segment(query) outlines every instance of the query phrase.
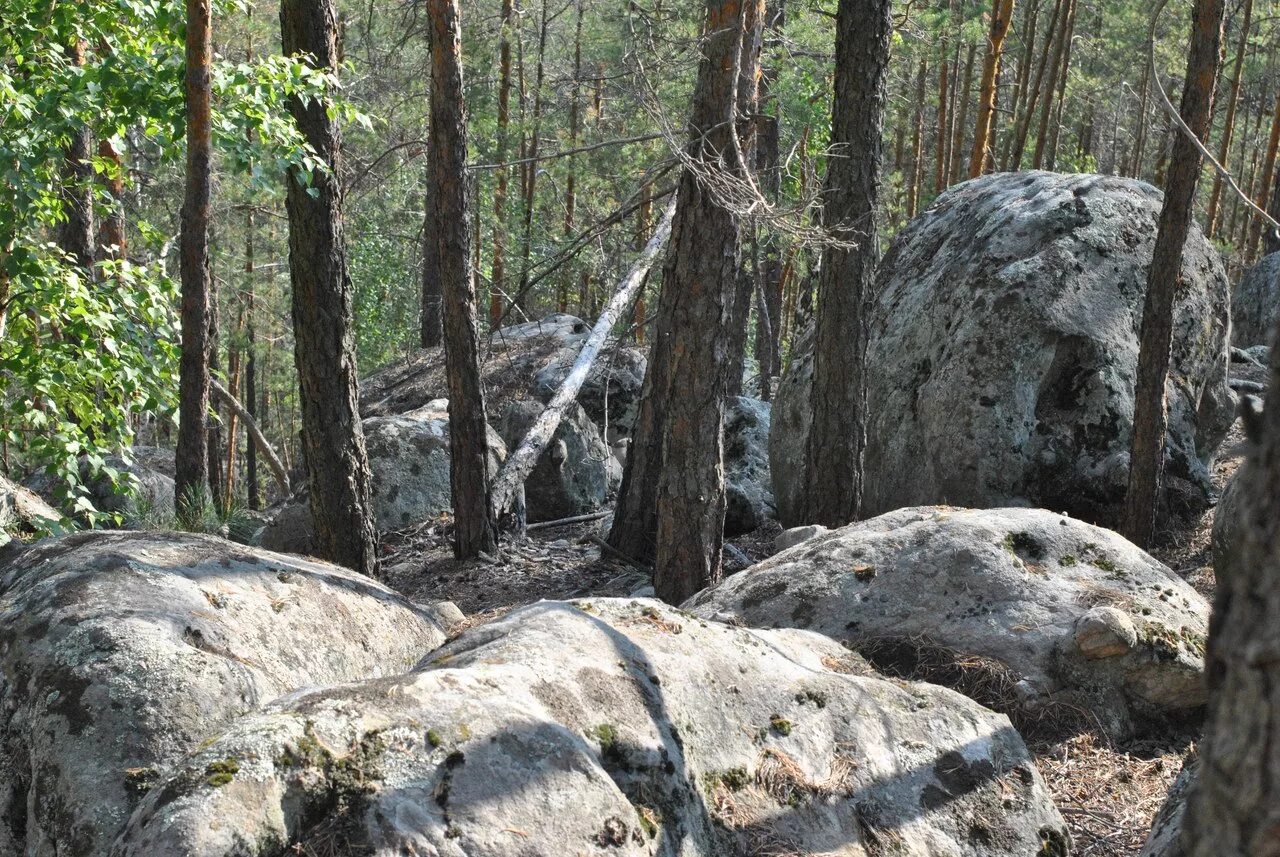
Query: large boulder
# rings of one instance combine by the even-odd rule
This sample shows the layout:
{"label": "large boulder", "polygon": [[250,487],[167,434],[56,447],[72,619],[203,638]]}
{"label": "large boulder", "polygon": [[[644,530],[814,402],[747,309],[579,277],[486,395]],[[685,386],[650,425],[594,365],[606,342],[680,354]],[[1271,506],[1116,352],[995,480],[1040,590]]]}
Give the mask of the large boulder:
{"label": "large boulder", "polygon": [[[1140,328],[1146,281],[1163,197],[1146,183],[1121,178],[1032,172],[986,176],[953,187],[897,235],[881,264],[870,314],[865,512],[871,515],[914,504],[948,503],[983,508],[1026,505],[1058,510],[1107,526],[1119,520],[1126,491]],[[1186,244],[1175,314],[1168,398],[1167,463],[1162,508],[1177,517],[1191,517],[1206,509],[1214,493],[1208,464],[1234,418],[1228,382],[1228,284],[1219,254],[1194,226]],[[811,523],[790,516],[803,482],[803,453],[809,432],[787,401],[808,402],[809,379],[783,382],[772,434],[775,489],[781,500],[784,526]],[[807,359],[793,360],[791,372],[812,374]]]}
{"label": "large boulder", "polygon": [[[399,531],[422,523],[451,511],[449,419],[441,401],[402,415],[367,418],[362,422],[372,477],[373,510],[377,529],[380,534]],[[262,545],[269,549],[292,553],[307,554],[315,548],[308,493],[303,491],[281,507],[263,532]],[[487,431],[489,454],[487,464],[490,478],[496,474],[506,455],[506,446],[491,426]]]}
{"label": "large boulder", "polygon": [[[533,396],[547,402],[567,375],[592,326],[581,319],[567,314],[554,314],[537,321],[500,328],[481,343],[481,375],[490,414],[499,414],[507,403]],[[634,421],[646,367],[644,351],[612,340],[599,354],[579,394],[578,401],[603,434],[610,427],[628,436]],[[442,347],[421,350],[376,372],[362,381],[360,409],[363,417],[397,415],[418,409],[449,394]]]}
{"label": "large boulder", "polygon": [[6,543],[12,535],[37,535],[60,529],[61,514],[32,491],[0,475],[0,544]]}
{"label": "large boulder", "polygon": [[[621,470],[595,425],[577,403],[571,403],[563,415],[555,433],[525,483],[526,516],[529,522],[550,521],[593,512],[601,508],[621,482]],[[498,421],[498,430],[509,449],[514,450],[544,410],[544,406],[535,400],[512,401],[503,408]]]}
{"label": "large boulder", "polygon": [[1211,535],[1211,549],[1212,563],[1216,578],[1223,579],[1232,573],[1238,560],[1245,516],[1244,483],[1246,464],[1242,464],[1235,474],[1230,478],[1222,492],[1219,502],[1214,511]]}
{"label": "large boulder", "polygon": [[1265,256],[1243,275],[1233,291],[1231,309],[1233,342],[1243,348],[1271,343],[1276,323],[1277,313],[1280,308],[1280,251]]}
{"label": "large boulder", "polygon": [[850,644],[887,672],[925,675],[974,695],[981,701],[1032,721],[1048,713],[1085,709],[1110,735],[1128,735],[1136,723],[1189,712],[1204,704],[1203,657],[1209,611],[1207,601],[1168,568],[1115,533],[1046,511],[1023,509],[972,510],[928,507],[901,510],[812,538],[697,595],[686,607],[702,618],[743,622],[752,627],[794,627],[814,630]]}
{"label": "large boulder", "polygon": [[373,580],[335,566],[302,561],[206,536],[172,533],[98,532],[73,535],[37,544],[0,571],[0,855],[104,855],[143,793],[185,753],[237,717],[295,689],[402,672],[445,639],[433,617]]}
{"label": "large boulder", "polygon": [[[633,429],[639,406],[647,364],[645,352],[637,348],[614,343],[597,357],[585,380],[577,398],[591,419],[609,439],[620,436],[629,437]],[[570,343],[560,350],[534,377],[532,392],[544,401],[549,401],[567,377],[578,354],[581,345]]]}
{"label": "large boulder", "polygon": [[752,398],[735,396],[726,402],[724,437],[724,461],[727,499],[725,534],[731,537],[754,531],[766,522],[777,517],[768,454],[770,420],[770,404]]}
{"label": "large boulder", "polygon": [[[172,451],[151,447],[140,447],[129,451],[127,456],[109,454],[103,457],[103,467],[95,469],[83,455],[78,462],[79,495],[90,501],[96,511],[111,515],[129,527],[170,525],[175,515],[175,483],[173,477],[174,456]],[[26,480],[27,487],[56,506],[61,506],[68,517],[83,517],[74,500],[61,502],[66,490],[64,483],[58,477],[45,473],[39,473]]]}
{"label": "large boulder", "polygon": [[762,853],[931,854],[952,857],[1066,857],[1069,836],[1020,738],[1006,720],[945,689],[849,674],[864,667],[838,644],[817,635],[794,631],[757,632],[707,623],[653,601],[598,600],[572,603],[541,602],[464,633],[406,675],[299,693],[239,721],[181,763],[149,792],[116,845],[116,857],[179,853],[192,857],[300,853],[463,855],[736,855]]}

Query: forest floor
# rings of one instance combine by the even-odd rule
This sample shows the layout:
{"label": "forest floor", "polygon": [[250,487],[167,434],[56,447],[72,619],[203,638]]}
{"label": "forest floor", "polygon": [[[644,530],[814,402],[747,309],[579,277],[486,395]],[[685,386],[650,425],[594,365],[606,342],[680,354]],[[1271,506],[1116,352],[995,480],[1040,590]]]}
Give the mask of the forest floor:
{"label": "forest floor", "polygon": [[[451,557],[447,519],[389,538],[384,544],[384,566],[389,582],[414,601],[451,600],[477,625],[522,605],[542,599],[566,599],[587,596],[629,597],[650,584],[646,571],[610,556],[599,547],[609,519],[535,530],[527,538],[504,545],[497,561],[458,562]],[[1028,745],[1075,839],[1074,853],[1083,857],[1135,857],[1145,841],[1152,821],[1197,737],[1189,733],[1172,733],[1115,743],[1093,733],[1027,739]],[[1164,534],[1153,553],[1211,601],[1214,589],[1210,542],[1213,513],[1211,508],[1197,521]],[[777,524],[729,541],[726,551],[726,571],[731,573],[770,556]],[[1214,469],[1214,485],[1220,492],[1240,464],[1244,441],[1238,420],[1223,444]],[[1232,377],[1265,381],[1263,370],[1232,365]]]}

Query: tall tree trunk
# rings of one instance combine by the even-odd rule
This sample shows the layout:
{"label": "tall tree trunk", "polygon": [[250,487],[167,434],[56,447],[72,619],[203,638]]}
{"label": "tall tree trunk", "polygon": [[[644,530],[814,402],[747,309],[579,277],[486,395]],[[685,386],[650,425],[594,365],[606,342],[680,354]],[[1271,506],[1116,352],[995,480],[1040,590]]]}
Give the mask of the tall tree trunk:
{"label": "tall tree trunk", "polygon": [[[323,100],[290,99],[289,108],[303,137],[326,166],[327,172],[314,172],[309,179],[296,167],[286,181],[295,358],[299,379],[304,451],[310,483],[310,502],[319,556],[372,576],[378,571],[377,542],[371,504],[371,477],[358,408],[358,384],[353,329],[353,291],[348,272],[342,218],[341,143],[339,126]],[[280,15],[284,54],[303,57],[315,67],[331,73],[337,68],[337,16],[333,0],[281,0]]]}
{"label": "tall tree trunk", "polygon": [[185,40],[186,156],[186,177],[180,241],[181,310],[182,345],[180,363],[179,431],[175,456],[175,499],[180,506],[204,498],[209,471],[207,431],[209,403],[210,314],[211,274],[209,256],[209,225],[211,205],[211,127],[210,118],[211,8],[209,0],[186,0],[187,31]]}
{"label": "tall tree trunk", "polygon": [[637,559],[655,558],[655,592],[667,602],[678,603],[720,578],[725,502],[722,456],[723,401],[728,372],[741,368],[727,365],[739,276],[739,222],[698,174],[708,170],[727,173],[735,181],[745,181],[749,169],[732,137],[745,132],[750,117],[740,115],[737,89],[742,64],[753,49],[758,57],[762,11],[759,0],[707,0],[703,47],[689,124],[688,163],[682,171],[670,245],[666,259],[653,344],[631,450],[609,540],[612,546]]}
{"label": "tall tree trunk", "polygon": [[1280,695],[1280,405],[1280,338],[1273,338],[1268,399],[1260,414],[1250,408],[1245,419],[1250,454],[1238,477],[1242,482],[1244,516],[1236,537],[1240,559],[1229,575],[1218,577],[1205,662],[1209,709],[1200,746],[1199,782],[1189,799],[1181,843],[1187,857],[1273,857],[1280,852]]}
{"label": "tall tree trunk", "polygon": [[971,44],[968,48],[963,79],[958,91],[959,106],[953,131],[951,163],[949,172],[953,180],[961,176],[963,164],[964,144],[966,139],[968,116],[973,72],[978,46]]}
{"label": "tall tree trunk", "polygon": [[1074,38],[1074,31],[1078,10],[1078,3],[1073,0],[1070,4],[1066,30],[1064,34],[1064,44],[1061,71],[1059,77],[1056,104],[1050,127],[1046,156],[1046,168],[1051,171],[1056,170],[1058,149],[1062,123],[1062,117],[1067,98],[1067,87],[1069,80]]}
{"label": "tall tree trunk", "polygon": [[491,328],[496,328],[501,324],[505,286],[506,217],[509,169],[505,164],[508,155],[512,67],[510,35],[513,22],[513,0],[502,0],[499,41],[499,75],[496,142],[495,146],[496,182],[493,200],[493,251],[491,273],[489,319]]}
{"label": "tall tree trunk", "polygon": [[[209,495],[218,508],[224,508],[225,492],[221,465],[224,447],[224,423],[221,404],[216,398],[212,398],[210,404],[210,415],[207,427],[208,459],[208,479]],[[211,276],[209,292],[209,370],[211,379],[215,379],[222,371],[219,346],[220,338],[220,304],[217,280]]]}
{"label": "tall tree trunk", "polygon": [[987,53],[984,61],[974,142],[969,165],[969,178],[975,178],[987,171],[991,157],[992,141],[997,99],[997,82],[1004,41],[1009,30],[1016,0],[994,0],[991,14]]}
{"label": "tall tree trunk", "polygon": [[[574,43],[573,78],[570,99],[570,131],[569,146],[572,150],[578,147],[581,127],[581,46],[584,10],[584,0],[576,0],[576,17]],[[564,236],[569,239],[573,234],[575,225],[576,203],[577,159],[570,157],[564,197],[565,216],[564,221]],[[563,313],[568,312],[568,280],[562,277],[557,289],[557,311]]]}
{"label": "tall tree trunk", "polygon": [[[1278,94],[1275,102],[1270,133],[1255,201],[1259,208],[1266,210],[1269,206],[1273,181],[1276,170],[1277,154],[1280,149],[1280,94]],[[1262,219],[1255,214],[1249,217],[1251,223],[1245,257],[1245,264],[1251,264],[1255,258],[1263,227]]]}
{"label": "tall tree trunk", "polygon": [[460,20],[458,0],[428,0],[431,32],[431,172],[436,189],[433,212],[444,293],[444,339],[450,403],[451,483],[455,519],[454,551],[457,558],[471,558],[496,548],[496,530],[489,509],[487,418],[479,365],[476,300],[470,264],[466,171],[467,149]]}
{"label": "tall tree trunk", "polygon": [[[755,354],[760,371],[762,400],[770,401],[772,392],[772,378],[779,374],[782,297],[780,242],[775,230],[757,229],[760,250],[756,275],[761,297],[758,315],[768,324],[757,324]],[[757,150],[756,170],[762,192],[771,203],[777,204],[781,193],[780,142],[781,110],[773,87],[777,79],[777,70],[771,66],[763,66],[759,91],[761,106],[756,140]],[[785,4],[775,0],[766,8],[765,23],[766,45],[780,39],[784,24]],[[771,113],[764,108],[768,105]]]}
{"label": "tall tree trunk", "polygon": [[1068,39],[1069,26],[1075,4],[1074,0],[1064,0],[1058,32],[1054,36],[1054,45],[1049,67],[1049,77],[1044,92],[1033,158],[1033,167],[1040,170],[1044,164],[1044,155],[1048,141],[1050,121],[1053,113],[1054,95],[1062,68],[1063,55]]}
{"label": "tall tree trunk", "polygon": [[[1174,305],[1186,238],[1191,224],[1196,187],[1202,159],[1194,143],[1180,132],[1174,139],[1172,158],[1145,295],[1137,376],[1131,462],[1125,513],[1125,534],[1139,546],[1148,547],[1153,537],[1164,464],[1164,452],[1168,421],[1166,391],[1170,360]],[[1195,0],[1186,78],[1180,109],[1181,117],[1193,134],[1203,140],[1209,126],[1221,42],[1225,0]]]}
{"label": "tall tree trunk", "polygon": [[428,165],[424,196],[424,228],[422,249],[423,263],[421,290],[420,330],[419,343],[422,348],[432,348],[440,345],[442,340],[442,307],[443,279],[433,212],[437,190],[430,166],[432,159],[428,144]]}
{"label": "tall tree trunk", "polygon": [[[247,356],[244,373],[245,404],[251,420],[257,421],[258,416],[256,318],[255,222],[251,207],[246,213],[245,271],[246,275],[245,300],[246,334],[246,348]],[[249,441],[246,445],[246,483],[247,501],[249,509],[256,511],[263,507],[258,474],[258,453],[254,443]]]}
{"label": "tall tree trunk", "polygon": [[882,152],[882,128],[892,28],[891,0],[841,0],[837,11],[836,72],[832,120],[832,143],[843,156],[829,160],[823,210],[827,225],[854,247],[827,247],[820,272],[811,400],[812,422],[806,454],[807,522],[837,527],[859,518],[861,511],[867,414],[865,370],[868,329],[865,307],[872,291],[877,256],[875,220]]}
{"label": "tall tree trunk", "polygon": [[[734,114],[741,119],[733,143],[736,157],[741,160],[744,180],[749,176],[753,182],[758,165],[756,136],[759,124],[759,87],[765,0],[746,0],[744,41],[738,55],[739,77],[736,88],[737,106]],[[757,275],[752,259],[741,253],[737,284],[738,292],[731,304],[735,313],[730,317],[729,351],[727,358],[729,367],[724,390],[726,397],[741,396],[747,355],[747,343],[752,301]],[[748,222],[739,225],[739,251],[752,225]],[[762,192],[757,182],[754,190]]]}
{"label": "tall tree trunk", "polygon": [[542,0],[529,143],[525,156],[527,173],[523,198],[523,230],[522,234],[520,279],[517,294],[524,296],[521,300],[529,301],[533,296],[527,295],[530,272],[532,233],[536,196],[536,187],[539,170],[537,162],[540,146],[541,120],[543,108],[542,91],[543,87],[548,23],[547,0]]}
{"label": "tall tree trunk", "polygon": [[[96,255],[94,249],[95,233],[93,203],[93,133],[87,125],[78,124],[71,134],[70,140],[65,150],[61,180],[62,212],[65,218],[58,230],[58,244],[88,276],[92,275]],[[84,67],[86,59],[86,45],[83,39],[74,38],[70,45],[71,60],[74,66]]]}
{"label": "tall tree trunk", "polygon": [[912,168],[907,193],[907,219],[914,218],[919,210],[924,167],[924,119],[923,110],[926,90],[927,64],[923,58],[918,66],[914,99],[915,107],[912,144],[913,153]]}
{"label": "tall tree trunk", "polygon": [[1029,137],[1030,129],[1042,91],[1046,91],[1042,86],[1055,43],[1055,36],[1066,0],[1056,0],[1047,26],[1044,32],[1044,42],[1034,76],[1021,118],[1017,124],[1014,133],[1015,139],[1008,163],[1008,168],[1014,171],[1021,170],[1026,147]]}
{"label": "tall tree trunk", "polygon": [[948,112],[949,72],[949,46],[944,30],[940,50],[940,60],[938,68],[938,86],[935,152],[934,189],[935,195],[942,193],[948,185],[947,164],[947,142],[949,138]]}
{"label": "tall tree trunk", "polygon": [[1019,62],[1013,100],[1010,109],[1010,115],[1013,126],[1013,132],[1005,136],[999,161],[1002,170],[1009,170],[1013,146],[1022,124],[1022,115],[1027,100],[1030,95],[1029,91],[1039,13],[1039,4],[1038,0],[1030,10],[1023,40],[1023,51]]}
{"label": "tall tree trunk", "polygon": [[[1228,166],[1229,157],[1241,92],[1245,57],[1248,49],[1248,40],[1251,29],[1253,0],[1244,0],[1240,33],[1232,76],[1222,134],[1217,155],[1220,164]],[[1221,218],[1221,201],[1223,186],[1222,176],[1215,171],[1213,185],[1206,216],[1206,234],[1212,238],[1217,237]]]}
{"label": "tall tree trunk", "polygon": [[124,197],[124,168],[120,153],[115,148],[110,139],[105,137],[98,141],[98,155],[110,165],[111,172],[106,175],[105,180],[106,189],[111,199],[111,206],[99,226],[98,239],[98,249],[99,259],[126,259],[127,242],[125,228]]}

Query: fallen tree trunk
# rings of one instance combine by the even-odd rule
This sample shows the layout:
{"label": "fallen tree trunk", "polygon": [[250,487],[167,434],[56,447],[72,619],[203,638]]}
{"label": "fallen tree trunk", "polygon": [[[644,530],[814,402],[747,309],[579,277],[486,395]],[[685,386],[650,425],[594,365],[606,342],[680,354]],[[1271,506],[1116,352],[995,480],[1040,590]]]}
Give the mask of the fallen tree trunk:
{"label": "fallen tree trunk", "polygon": [[254,418],[250,415],[247,409],[215,378],[210,377],[210,391],[231,408],[238,418],[243,421],[251,438],[267,462],[279,487],[286,497],[291,493],[289,478],[286,469]]}
{"label": "fallen tree trunk", "polygon": [[509,455],[490,488],[492,520],[501,521],[510,509],[515,498],[557,429],[566,408],[575,400],[594,362],[614,325],[634,300],[648,273],[670,236],[675,204],[674,196],[667,207],[662,221],[655,230],[639,257],[619,284],[613,297],[599,317],[564,381],[514,452]]}

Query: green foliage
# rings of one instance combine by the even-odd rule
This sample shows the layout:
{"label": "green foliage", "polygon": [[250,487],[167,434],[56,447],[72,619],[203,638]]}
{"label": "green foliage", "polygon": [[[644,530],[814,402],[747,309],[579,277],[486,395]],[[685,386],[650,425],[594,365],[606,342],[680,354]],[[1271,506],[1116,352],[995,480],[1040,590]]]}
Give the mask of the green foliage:
{"label": "green foliage", "polygon": [[103,460],[109,451],[125,451],[133,443],[133,420],[144,413],[167,419],[173,410],[178,347],[173,305],[177,288],[156,266],[145,267],[123,262],[102,262],[96,269],[100,279],[91,282],[55,245],[17,246],[6,260],[6,271],[15,285],[8,310],[8,330],[0,345],[0,378],[4,378],[4,393],[0,397],[0,420],[6,444],[21,450],[28,466],[42,469],[59,479],[64,507],[93,519],[95,512],[81,484],[83,462],[92,477],[106,476],[115,483],[123,477]]}

